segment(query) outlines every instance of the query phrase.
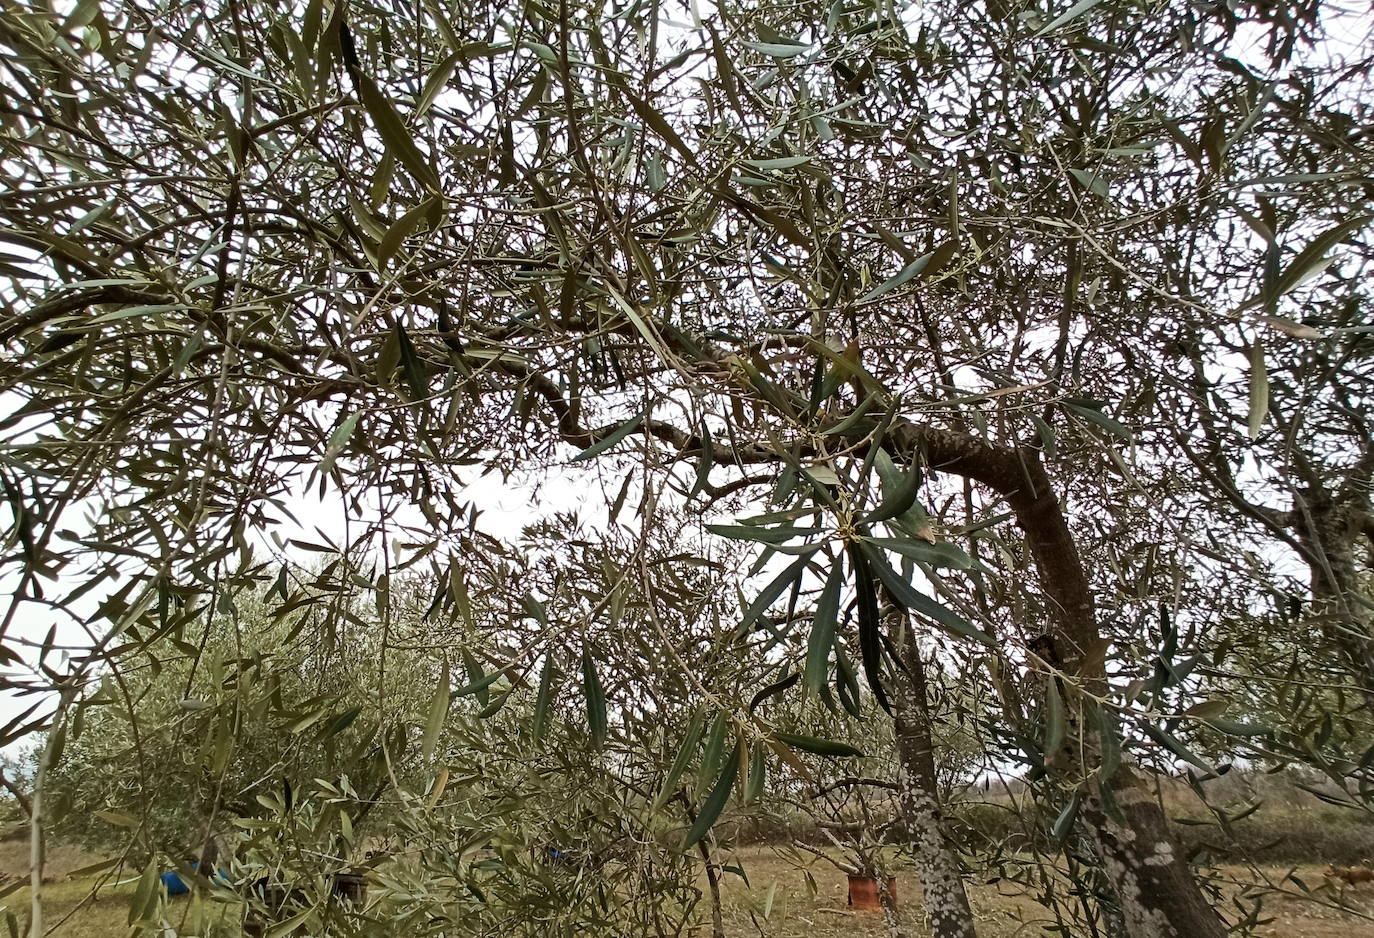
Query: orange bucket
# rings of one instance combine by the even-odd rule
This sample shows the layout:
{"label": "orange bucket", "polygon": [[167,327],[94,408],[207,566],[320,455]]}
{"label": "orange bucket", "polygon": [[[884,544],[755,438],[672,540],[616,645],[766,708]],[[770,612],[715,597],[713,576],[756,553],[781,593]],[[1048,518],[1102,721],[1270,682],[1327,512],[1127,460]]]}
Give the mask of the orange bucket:
{"label": "orange bucket", "polygon": [[[848,890],[847,905],[859,910],[881,910],[878,882],[875,877],[850,874],[848,878]],[[885,882],[888,894],[894,906],[896,905],[895,879],[889,876]]]}

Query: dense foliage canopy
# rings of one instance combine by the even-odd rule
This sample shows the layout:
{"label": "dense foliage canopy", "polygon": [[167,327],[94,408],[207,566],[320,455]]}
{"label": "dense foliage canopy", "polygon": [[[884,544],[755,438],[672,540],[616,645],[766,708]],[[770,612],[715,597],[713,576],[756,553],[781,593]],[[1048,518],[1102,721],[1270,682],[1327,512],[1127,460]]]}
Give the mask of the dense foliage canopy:
{"label": "dense foliage canopy", "polygon": [[[82,0],[10,4],[0,17],[0,343],[0,479],[8,506],[2,651],[10,690],[31,708],[8,725],[5,743],[44,731],[28,798],[34,839],[95,726],[130,766],[183,753],[202,825],[236,819],[243,870],[291,870],[290,883],[360,860],[345,828],[364,810],[425,847],[377,867],[393,934],[542,926],[535,853],[562,823],[579,838],[637,844],[623,891],[559,897],[564,930],[674,932],[694,907],[691,857],[712,868],[709,829],[728,808],[813,787],[864,738],[885,748],[934,934],[974,934],[961,879],[972,863],[949,835],[950,778],[1024,777],[1047,829],[1036,861],[1090,884],[1069,914],[1093,935],[1220,936],[1258,911],[1221,907],[1151,794],[1154,775],[1187,772],[1199,797],[1232,764],[1315,768],[1322,797],[1355,813],[1371,810],[1374,635],[1371,631],[1371,160],[1368,16],[1335,3],[1178,3],[1156,0],[715,3],[523,0],[519,3]],[[154,810],[155,790],[104,807],[139,863],[185,850],[197,834]],[[513,878],[489,893],[472,879],[476,849],[504,837]],[[504,767],[467,793],[445,738]],[[567,800],[535,783],[555,769],[586,782]],[[503,485],[531,502],[514,520],[491,509]],[[268,856],[262,844],[314,839],[315,848]],[[463,817],[441,813],[443,791],[456,784]],[[35,864],[32,921],[41,930],[41,864]],[[323,897],[285,928],[313,928]],[[157,924],[152,892],[135,919]]]}

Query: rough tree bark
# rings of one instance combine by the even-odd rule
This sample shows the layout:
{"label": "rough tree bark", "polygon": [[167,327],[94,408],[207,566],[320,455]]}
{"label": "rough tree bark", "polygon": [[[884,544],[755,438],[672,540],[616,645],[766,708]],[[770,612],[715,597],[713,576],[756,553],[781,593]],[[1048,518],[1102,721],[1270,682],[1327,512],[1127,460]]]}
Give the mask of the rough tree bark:
{"label": "rough tree bark", "polygon": [[1080,818],[1088,825],[1104,865],[1104,870],[1116,893],[1125,927],[1132,938],[1155,938],[1221,938],[1229,932],[1217,913],[1206,899],[1170,831],[1168,821],[1143,778],[1126,766],[1120,767],[1112,780],[1110,794],[1116,808],[1116,818],[1105,806],[1101,785],[1093,781],[1080,809]]}
{"label": "rough tree bark", "polygon": [[901,808],[922,887],[924,903],[932,938],[976,938],[975,924],[963,882],[958,857],[945,832],[940,802],[924,664],[902,615],[888,615],[889,635],[898,654],[892,701],[899,763],[898,790]]}
{"label": "rough tree bark", "polygon": [[897,909],[891,880],[884,874],[879,876],[877,885],[879,899],[888,933],[889,938],[907,938],[907,934],[901,923]]}

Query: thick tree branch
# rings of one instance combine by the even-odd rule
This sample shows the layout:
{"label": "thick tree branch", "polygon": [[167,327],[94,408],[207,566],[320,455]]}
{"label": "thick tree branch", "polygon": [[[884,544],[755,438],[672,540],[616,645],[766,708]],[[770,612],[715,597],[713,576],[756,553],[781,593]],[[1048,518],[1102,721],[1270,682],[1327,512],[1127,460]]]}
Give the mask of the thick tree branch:
{"label": "thick tree branch", "polygon": [[26,816],[31,816],[32,812],[31,802],[27,794],[17,787],[0,767],[0,786],[12,796]]}

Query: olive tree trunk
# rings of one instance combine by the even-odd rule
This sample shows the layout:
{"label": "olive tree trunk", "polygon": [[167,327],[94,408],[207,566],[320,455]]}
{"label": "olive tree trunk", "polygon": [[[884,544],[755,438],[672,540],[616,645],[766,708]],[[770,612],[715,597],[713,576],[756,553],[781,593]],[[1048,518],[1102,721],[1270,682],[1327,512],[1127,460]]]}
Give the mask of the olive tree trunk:
{"label": "olive tree trunk", "polygon": [[[1056,671],[1089,695],[1107,697],[1105,658],[1107,648],[1096,618],[1094,598],[1077,546],[1037,448],[997,446],[973,435],[907,422],[892,432],[910,458],[923,461],[932,469],[970,478],[1005,496],[1025,536],[1050,610],[1049,631],[1031,646],[1051,681]],[[1121,766],[1105,781],[1098,775],[1089,786],[1078,821],[1086,825],[1103,861],[1105,873],[1117,895],[1130,938],[1224,938],[1229,933],[1220,915],[1208,902],[1169,827],[1168,820],[1138,773]],[[1083,694],[1073,693],[1065,700],[1075,750],[1069,759],[1046,753],[1047,766],[1092,766],[1100,763],[1100,743],[1095,720],[1083,720]],[[1109,786],[1109,800],[1102,797],[1101,785]]]}
{"label": "olive tree trunk", "polygon": [[958,856],[945,831],[941,811],[924,664],[902,616],[889,616],[889,634],[899,655],[892,700],[899,768],[898,789],[901,809],[922,888],[924,905],[932,938],[976,938],[976,931],[961,872]]}
{"label": "olive tree trunk", "polygon": [[1089,792],[1079,815],[1088,826],[1107,875],[1116,893],[1127,933],[1134,938],[1145,936],[1165,938],[1224,938],[1229,932],[1202,892],[1171,833],[1167,818],[1143,779],[1132,770],[1122,766],[1113,782],[1111,795],[1117,811],[1108,811],[1099,790]]}
{"label": "olive tree trunk", "polygon": [[1312,611],[1342,656],[1361,691],[1367,708],[1374,713],[1374,636],[1369,609],[1359,598],[1361,570],[1357,560],[1358,544],[1371,528],[1371,520],[1362,496],[1358,498],[1333,496],[1314,485],[1293,512],[1288,513],[1305,553],[1310,570]]}

